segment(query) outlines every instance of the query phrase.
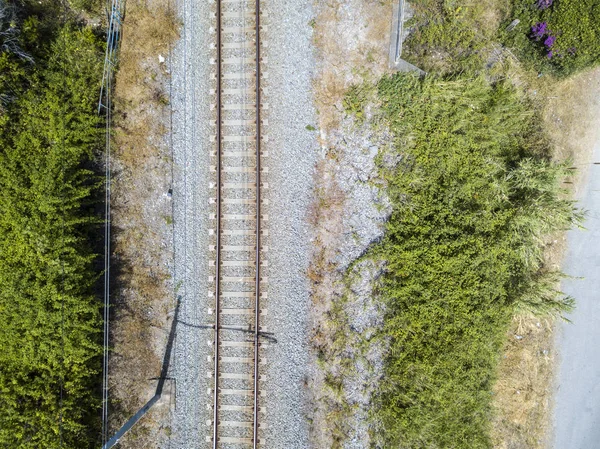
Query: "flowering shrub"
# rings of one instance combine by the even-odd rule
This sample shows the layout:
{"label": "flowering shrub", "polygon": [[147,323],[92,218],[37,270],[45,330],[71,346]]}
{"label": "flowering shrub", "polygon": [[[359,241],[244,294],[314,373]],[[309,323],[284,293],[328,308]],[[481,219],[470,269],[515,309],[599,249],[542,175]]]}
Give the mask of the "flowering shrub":
{"label": "flowering shrub", "polygon": [[556,40],[556,37],[550,35],[545,39],[544,44],[547,48],[551,48],[554,44]]}
{"label": "flowering shrub", "polygon": [[548,32],[547,27],[547,22],[539,22],[533,26],[532,27],[532,33],[533,37],[537,40],[539,40]]}
{"label": "flowering shrub", "polygon": [[507,35],[507,45],[519,50],[522,57],[533,62],[537,69],[542,71],[549,70],[559,74],[568,74],[580,69],[600,64],[600,1],[596,0],[512,0],[513,8],[511,19],[517,18],[527,26],[521,33],[515,32]]}
{"label": "flowering shrub", "polygon": [[532,32],[532,37],[537,41],[539,41],[545,37],[546,37],[543,43],[545,47],[549,50],[546,56],[550,59],[554,56],[554,52],[551,49],[555,43],[556,39],[556,36],[551,35],[551,32],[548,28],[547,22],[538,22],[531,28]]}

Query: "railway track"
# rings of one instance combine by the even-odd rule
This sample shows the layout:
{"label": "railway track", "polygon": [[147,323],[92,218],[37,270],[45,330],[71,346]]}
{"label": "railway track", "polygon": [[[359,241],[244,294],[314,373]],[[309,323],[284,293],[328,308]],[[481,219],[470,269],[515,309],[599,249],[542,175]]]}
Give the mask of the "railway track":
{"label": "railway track", "polygon": [[210,280],[212,287],[209,293],[214,299],[214,320],[213,357],[212,434],[206,437],[213,449],[257,448],[259,444],[260,392],[260,303],[266,281],[261,272],[265,250],[262,237],[267,234],[263,225],[267,218],[262,212],[261,190],[268,187],[261,179],[261,173],[265,171],[261,163],[261,77],[260,0],[216,0],[215,93],[214,109],[215,117],[215,143],[212,158],[214,196],[211,200],[213,212],[212,216],[211,271]]}

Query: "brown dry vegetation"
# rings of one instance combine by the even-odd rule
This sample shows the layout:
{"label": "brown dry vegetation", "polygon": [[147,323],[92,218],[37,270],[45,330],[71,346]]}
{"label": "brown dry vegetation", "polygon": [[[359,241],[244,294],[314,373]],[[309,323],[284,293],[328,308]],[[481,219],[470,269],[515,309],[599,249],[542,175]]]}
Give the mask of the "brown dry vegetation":
{"label": "brown dry vegetation", "polygon": [[315,8],[318,14],[315,24],[314,43],[319,53],[319,73],[314,90],[315,98],[320,117],[320,129],[326,132],[339,125],[343,109],[341,103],[345,92],[350,85],[357,83],[366,78],[376,80],[388,71],[388,55],[389,35],[392,17],[392,0],[354,0],[348,1],[333,0],[326,2],[315,2]]}
{"label": "brown dry vegetation", "polygon": [[[548,447],[551,427],[552,396],[554,391],[554,380],[556,359],[556,349],[554,345],[554,334],[557,323],[551,320],[543,320],[533,317],[516,317],[507,335],[507,340],[495,390],[495,405],[498,411],[494,424],[494,447],[501,449],[532,449]],[[577,197],[585,181],[586,168],[590,164],[593,146],[600,136],[598,124],[600,120],[600,69],[587,71],[555,85],[548,89],[544,114],[545,126],[552,140],[557,160],[571,159],[578,170],[568,186],[572,187],[572,193]],[[565,234],[550,237],[546,253],[547,263],[556,268],[560,266],[566,245]]]}
{"label": "brown dry vegetation", "polygon": [[345,411],[344,404],[339,395],[326,387],[326,372],[336,368],[329,366],[332,362],[328,349],[334,336],[338,330],[338,326],[331,318],[335,300],[341,296],[342,287],[341,282],[343,273],[339,272],[334,262],[344,228],[342,220],[345,198],[333,177],[329,175],[334,169],[330,166],[335,162],[331,157],[327,157],[318,164],[314,179],[318,186],[315,200],[310,216],[310,220],[315,232],[312,260],[308,272],[312,287],[312,308],[313,324],[311,336],[312,344],[317,354],[317,359],[327,361],[328,369],[318,369],[311,383],[311,392],[313,396],[312,437],[314,447],[337,447],[335,443],[339,441]]}
{"label": "brown dry vegetation", "polygon": [[[165,64],[159,63],[158,56],[168,57],[171,43],[178,37],[178,25],[173,11],[161,2],[147,2],[143,0],[129,0],[123,27],[119,64],[114,95],[114,132],[112,218],[113,230],[113,304],[111,328],[111,342],[114,348],[110,368],[111,427],[113,432],[155,394],[156,379],[159,375],[170,325],[168,314],[173,305],[168,264],[172,260],[171,239],[171,205],[167,194],[171,181],[170,149],[165,135],[169,125],[168,102],[168,75]],[[122,448],[157,447],[169,435],[169,401],[162,401],[119,443]],[[167,381],[165,392],[167,397],[170,385]]]}

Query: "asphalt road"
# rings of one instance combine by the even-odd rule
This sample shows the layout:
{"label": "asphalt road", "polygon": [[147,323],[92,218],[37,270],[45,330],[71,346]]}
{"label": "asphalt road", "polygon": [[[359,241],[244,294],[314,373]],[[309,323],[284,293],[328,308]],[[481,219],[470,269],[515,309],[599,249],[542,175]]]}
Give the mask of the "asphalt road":
{"label": "asphalt road", "polygon": [[[560,326],[556,341],[560,359],[557,376],[557,389],[555,397],[554,422],[554,449],[600,449],[600,165],[590,165],[586,184],[579,203],[588,213],[585,224],[586,230],[573,230],[568,235],[568,248],[563,269],[567,274],[582,277],[565,281],[562,287],[564,292],[574,297],[577,302],[576,309],[569,317],[573,324],[566,323]],[[596,142],[592,162],[600,161],[600,139]]]}

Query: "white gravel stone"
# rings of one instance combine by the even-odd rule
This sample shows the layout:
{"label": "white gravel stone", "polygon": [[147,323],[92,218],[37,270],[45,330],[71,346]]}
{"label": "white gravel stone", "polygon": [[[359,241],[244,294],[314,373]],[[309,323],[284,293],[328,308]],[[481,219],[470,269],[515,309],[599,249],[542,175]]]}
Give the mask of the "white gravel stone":
{"label": "white gravel stone", "polygon": [[206,393],[213,383],[205,374],[211,370],[212,364],[206,356],[211,354],[211,349],[206,342],[212,339],[213,332],[210,327],[213,317],[207,313],[210,306],[208,276],[209,214],[210,178],[209,170],[212,130],[210,104],[212,98],[210,75],[214,67],[208,63],[213,51],[209,48],[214,38],[208,31],[215,21],[211,14],[214,3],[189,0],[177,0],[178,14],[182,22],[181,37],[173,49],[169,61],[172,79],[171,105],[173,116],[172,140],[173,144],[173,175],[174,241],[175,254],[174,283],[181,303],[170,376],[175,379],[176,393],[170,448],[187,449],[206,447],[205,439],[211,428],[205,424],[212,416],[206,405],[210,403],[210,395]]}
{"label": "white gravel stone", "polygon": [[317,133],[306,130],[306,125],[317,123],[317,115],[312,103],[311,88],[315,62],[312,50],[312,29],[309,24],[313,17],[312,0],[272,0],[263,3],[267,30],[264,37],[269,40],[269,47],[264,51],[268,61],[264,68],[270,75],[263,83],[268,88],[264,100],[269,106],[266,115],[269,124],[264,129],[269,138],[265,148],[269,151],[269,173],[266,177],[270,183],[269,230],[269,269],[268,314],[263,321],[266,330],[273,333],[278,343],[269,345],[264,351],[268,360],[263,387],[267,392],[265,400],[267,426],[265,447],[276,449],[305,449],[309,447],[308,398],[305,383],[309,369],[309,286],[305,274],[308,267],[311,250],[307,211],[312,203],[313,174],[318,152]]}

